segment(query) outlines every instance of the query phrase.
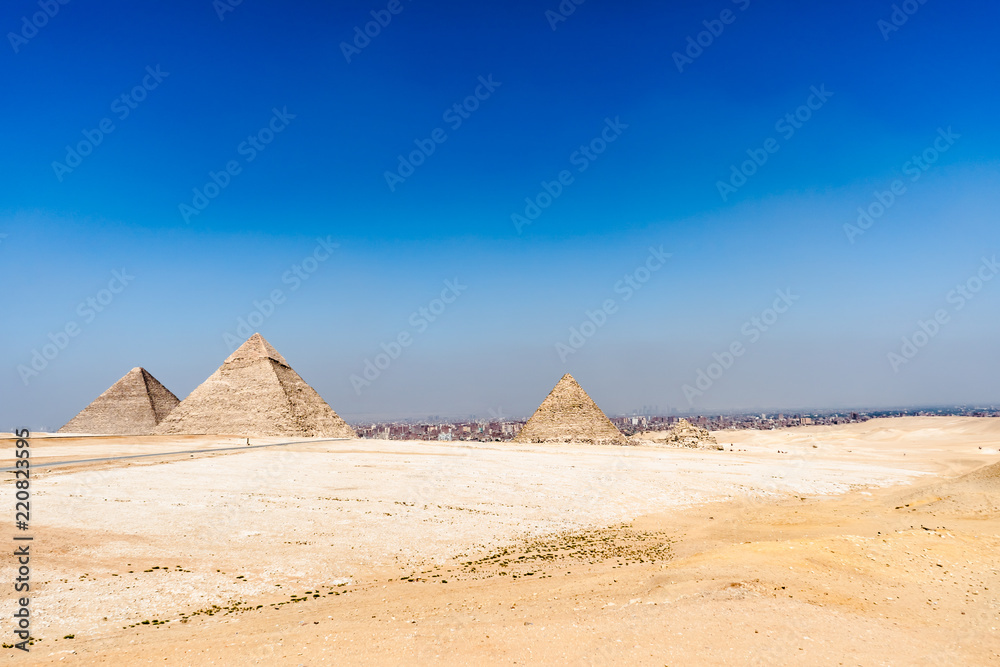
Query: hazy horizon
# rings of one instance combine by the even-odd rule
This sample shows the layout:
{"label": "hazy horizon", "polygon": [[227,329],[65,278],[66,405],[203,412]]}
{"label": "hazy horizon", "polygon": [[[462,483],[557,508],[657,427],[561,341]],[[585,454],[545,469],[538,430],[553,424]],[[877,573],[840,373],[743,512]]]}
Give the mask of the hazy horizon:
{"label": "hazy horizon", "polygon": [[[516,1],[502,6],[408,2],[366,42],[355,35],[386,3],[239,4],[223,14],[205,0],[148,6],[67,4],[29,37],[7,41],[7,82],[19,99],[5,111],[8,158],[0,168],[0,241],[7,358],[0,382],[0,425],[59,428],[135,365],[144,367],[181,399],[219,367],[238,342],[259,330],[343,418],[531,414],[563,374],[570,371],[607,414],[626,414],[650,404],[683,412],[999,403],[1000,265],[1000,128],[995,121],[998,7],[925,3],[892,30],[893,2],[794,7],[740,0],[668,6],[645,2],[619,6],[588,2],[556,20],[559,3]],[[6,7],[0,22],[15,36],[39,4],[20,0]]]}

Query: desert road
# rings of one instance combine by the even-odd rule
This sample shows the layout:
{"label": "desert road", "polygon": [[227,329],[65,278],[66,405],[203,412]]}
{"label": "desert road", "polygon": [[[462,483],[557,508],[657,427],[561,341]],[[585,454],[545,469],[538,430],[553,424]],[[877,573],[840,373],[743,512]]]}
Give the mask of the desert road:
{"label": "desert road", "polygon": [[[150,457],[208,453],[239,450],[243,451],[258,448],[284,446],[298,444],[309,444],[345,440],[349,438],[330,438],[328,439],[302,440],[255,445],[248,445],[206,449],[200,449],[133,455],[52,462],[38,463],[38,467],[48,467],[77,464],[94,463]],[[16,466],[15,467],[0,468],[0,472],[11,472],[17,470]]]}

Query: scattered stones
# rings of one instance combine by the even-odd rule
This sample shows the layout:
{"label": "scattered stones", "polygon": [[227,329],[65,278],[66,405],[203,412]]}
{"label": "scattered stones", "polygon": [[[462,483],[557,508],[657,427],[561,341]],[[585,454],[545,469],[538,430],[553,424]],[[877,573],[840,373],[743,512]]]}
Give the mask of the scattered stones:
{"label": "scattered stones", "polygon": [[666,431],[647,433],[632,437],[633,441],[639,443],[699,449],[723,450],[723,446],[718,444],[714,436],[706,429],[695,426],[682,417]]}

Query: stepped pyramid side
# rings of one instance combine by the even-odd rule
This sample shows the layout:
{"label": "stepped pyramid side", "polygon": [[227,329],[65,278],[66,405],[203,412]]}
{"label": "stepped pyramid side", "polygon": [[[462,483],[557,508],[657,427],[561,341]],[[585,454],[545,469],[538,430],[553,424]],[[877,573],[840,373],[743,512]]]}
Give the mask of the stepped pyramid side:
{"label": "stepped pyramid side", "polygon": [[142,367],[132,369],[59,430],[59,432],[117,435],[148,435],[180,402],[175,395],[166,388]]}
{"label": "stepped pyramid side", "polygon": [[290,367],[276,364],[273,369],[288,397],[292,418],[296,423],[306,425],[316,430],[316,435],[329,435],[329,437],[340,437],[357,438],[356,433],[322,398],[313,388],[309,385]]}
{"label": "stepped pyramid side", "polygon": [[156,429],[157,434],[220,434],[249,436],[336,437],[355,438],[356,434],[310,386],[290,367],[282,356],[259,334],[255,334],[223,362],[221,367],[191,393]]}
{"label": "stepped pyramid side", "polygon": [[600,444],[625,444],[627,440],[570,374],[565,374],[512,441],[521,443],[564,442],[582,442]]}

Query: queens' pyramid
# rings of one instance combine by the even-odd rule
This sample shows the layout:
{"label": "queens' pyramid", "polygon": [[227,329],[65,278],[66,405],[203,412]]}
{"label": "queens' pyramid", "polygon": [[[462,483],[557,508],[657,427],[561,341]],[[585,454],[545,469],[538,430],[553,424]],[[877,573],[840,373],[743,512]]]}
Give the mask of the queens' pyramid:
{"label": "queens' pyramid", "polygon": [[259,333],[255,333],[224,361],[221,367],[193,391],[156,429],[156,434],[223,434],[249,436],[336,437],[355,438],[356,434],[310,386],[290,367],[286,361]]}
{"label": "queens' pyramid", "polygon": [[131,370],[97,398],[74,418],[58,431],[65,433],[79,433],[113,435],[147,435],[178,405],[179,400],[147,371],[139,366]]}
{"label": "queens' pyramid", "polygon": [[626,444],[626,439],[571,375],[565,374],[521,430],[512,441],[524,443],[559,442],[579,442],[601,444]]}

